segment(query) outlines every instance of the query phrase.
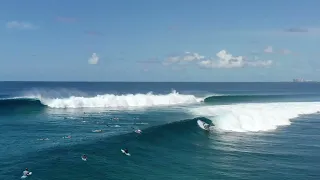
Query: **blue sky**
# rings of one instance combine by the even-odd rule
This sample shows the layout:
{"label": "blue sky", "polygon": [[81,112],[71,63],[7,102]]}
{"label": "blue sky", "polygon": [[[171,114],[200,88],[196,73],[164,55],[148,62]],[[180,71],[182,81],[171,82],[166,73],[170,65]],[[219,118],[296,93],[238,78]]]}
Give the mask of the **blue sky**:
{"label": "blue sky", "polygon": [[[319,80],[320,64],[319,56],[320,34],[320,1],[296,1],[273,0],[265,1],[247,0],[243,1],[227,0],[204,0],[200,1],[190,0],[134,0],[97,0],[93,1],[75,0],[64,1],[60,0],[32,0],[28,1],[12,0],[2,0],[0,8],[0,35],[1,39],[0,48],[0,80],[81,81],[282,81],[300,78]],[[95,53],[96,58],[89,60]]]}

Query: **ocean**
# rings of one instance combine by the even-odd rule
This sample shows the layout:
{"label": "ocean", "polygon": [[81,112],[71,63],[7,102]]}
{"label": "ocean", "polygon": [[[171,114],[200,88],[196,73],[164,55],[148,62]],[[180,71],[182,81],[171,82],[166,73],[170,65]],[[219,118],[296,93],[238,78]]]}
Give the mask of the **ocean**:
{"label": "ocean", "polygon": [[[37,180],[148,180],[168,179],[177,180],[205,180],[212,179],[235,180],[314,180],[319,180],[320,176],[320,99],[320,83],[178,83],[101,82],[0,82],[0,180],[19,180],[25,167],[34,173],[26,179]],[[208,132],[200,128],[197,124],[198,118],[213,125]],[[120,151],[126,147],[132,156],[127,156]],[[88,156],[87,162],[80,159],[83,154]],[[134,133],[135,129],[142,129],[142,134]]]}

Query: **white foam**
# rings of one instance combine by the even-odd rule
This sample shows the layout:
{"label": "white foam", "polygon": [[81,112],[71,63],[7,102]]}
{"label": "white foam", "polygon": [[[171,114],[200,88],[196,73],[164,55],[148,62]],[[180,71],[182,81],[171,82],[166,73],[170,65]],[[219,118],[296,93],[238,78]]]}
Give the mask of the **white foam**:
{"label": "white foam", "polygon": [[263,131],[274,130],[279,126],[290,125],[291,121],[290,120],[299,116],[303,114],[310,114],[315,113],[320,110],[320,102],[293,102],[291,103],[257,103],[243,104],[229,105],[209,106],[205,106],[191,109],[192,113],[197,116],[202,116],[211,119],[217,128],[228,131],[247,132]]}
{"label": "white foam", "polygon": [[79,97],[73,96],[66,98],[49,98],[37,97],[42,103],[52,108],[122,108],[143,107],[164,106],[179,105],[197,103],[204,100],[202,98],[198,98],[193,95],[184,95],[174,91],[169,94],[159,94],[157,95],[152,93],[142,94],[130,94],[118,95],[110,94],[98,95],[94,97]]}

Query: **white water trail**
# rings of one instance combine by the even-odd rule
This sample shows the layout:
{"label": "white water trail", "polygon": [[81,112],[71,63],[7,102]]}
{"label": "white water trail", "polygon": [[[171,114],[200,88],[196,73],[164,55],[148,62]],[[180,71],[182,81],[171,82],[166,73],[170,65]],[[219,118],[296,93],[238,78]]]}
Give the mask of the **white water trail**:
{"label": "white water trail", "polygon": [[190,109],[191,113],[197,116],[202,116],[211,119],[217,128],[227,131],[246,132],[251,132],[264,131],[275,130],[278,126],[290,125],[292,119],[298,117],[299,115],[317,113],[320,109],[320,102],[293,102],[291,103],[258,103],[242,104],[228,105],[206,106],[194,108]]}

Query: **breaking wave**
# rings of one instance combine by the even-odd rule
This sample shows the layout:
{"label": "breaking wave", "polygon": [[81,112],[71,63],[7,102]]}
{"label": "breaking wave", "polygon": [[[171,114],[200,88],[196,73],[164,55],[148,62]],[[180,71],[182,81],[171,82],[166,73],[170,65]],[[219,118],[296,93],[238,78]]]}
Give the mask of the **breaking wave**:
{"label": "breaking wave", "polygon": [[298,117],[299,115],[317,113],[320,109],[320,102],[291,102],[287,103],[261,103],[239,104],[230,105],[208,106],[204,106],[190,109],[191,113],[196,116],[202,116],[210,119],[214,123],[216,127],[222,130],[230,131],[245,132],[250,132],[275,130],[278,126],[290,125],[292,119]]}
{"label": "breaking wave", "polygon": [[197,103],[204,100],[193,95],[184,95],[174,91],[168,94],[155,94],[151,93],[143,94],[129,94],[119,95],[109,94],[99,95],[92,97],[87,97],[73,96],[65,98],[47,98],[40,95],[26,97],[20,98],[16,98],[0,99],[0,107],[2,108],[16,106],[40,106],[44,107],[46,106],[52,108],[123,108],[142,107],[165,106],[179,105]]}
{"label": "breaking wave", "polygon": [[210,96],[204,99],[204,102],[208,104],[227,104],[234,103],[253,102],[268,102],[277,101],[277,102],[281,101],[285,101],[294,99],[296,100],[300,98],[302,98],[304,99],[308,97],[315,97],[315,95],[311,94],[288,94],[284,95],[278,94],[274,94],[270,95],[271,94],[267,95],[222,95]]}
{"label": "breaking wave", "polygon": [[3,98],[5,99],[0,99],[0,108],[11,108],[28,107],[44,107],[40,100],[32,98]]}

